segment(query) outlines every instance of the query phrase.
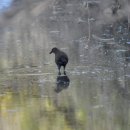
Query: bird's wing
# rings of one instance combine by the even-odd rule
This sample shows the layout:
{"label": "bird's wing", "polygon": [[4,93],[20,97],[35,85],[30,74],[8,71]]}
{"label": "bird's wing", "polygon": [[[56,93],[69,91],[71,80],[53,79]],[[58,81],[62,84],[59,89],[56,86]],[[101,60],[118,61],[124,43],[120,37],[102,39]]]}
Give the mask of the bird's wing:
{"label": "bird's wing", "polygon": [[58,61],[59,64],[67,63],[68,62],[68,58],[65,56],[60,56],[59,60]]}

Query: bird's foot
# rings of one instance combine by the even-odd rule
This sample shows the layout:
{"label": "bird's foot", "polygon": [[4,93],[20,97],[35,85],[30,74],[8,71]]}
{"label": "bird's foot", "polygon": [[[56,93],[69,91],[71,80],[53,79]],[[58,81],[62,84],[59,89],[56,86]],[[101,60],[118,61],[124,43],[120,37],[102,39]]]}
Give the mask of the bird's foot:
{"label": "bird's foot", "polygon": [[59,72],[58,75],[61,75],[61,72]]}
{"label": "bird's foot", "polygon": [[66,71],[64,71],[64,75],[66,75]]}

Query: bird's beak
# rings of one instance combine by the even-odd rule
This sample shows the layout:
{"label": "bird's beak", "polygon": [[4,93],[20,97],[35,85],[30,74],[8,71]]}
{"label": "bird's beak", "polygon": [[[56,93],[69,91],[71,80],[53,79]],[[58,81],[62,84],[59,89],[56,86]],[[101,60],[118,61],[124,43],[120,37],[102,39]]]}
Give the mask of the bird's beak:
{"label": "bird's beak", "polygon": [[51,54],[53,52],[51,51],[49,54]]}

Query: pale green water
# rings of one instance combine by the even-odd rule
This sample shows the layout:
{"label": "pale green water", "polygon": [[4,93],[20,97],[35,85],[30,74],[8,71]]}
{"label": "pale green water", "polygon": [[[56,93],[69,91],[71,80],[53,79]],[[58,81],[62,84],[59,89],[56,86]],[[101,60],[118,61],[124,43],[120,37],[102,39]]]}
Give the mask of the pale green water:
{"label": "pale green water", "polygon": [[0,83],[0,130],[15,130],[13,129],[21,130],[77,130],[125,130],[129,130],[130,106],[129,107],[130,95],[122,88],[120,88],[120,84],[125,82],[117,77],[116,76],[115,72],[112,68],[102,67],[98,67],[94,68],[88,66],[84,67],[81,66],[77,67],[75,66],[76,70],[68,67],[69,73],[68,71],[67,75],[70,80],[69,87],[60,86],[62,91],[58,93],[54,92],[57,86],[56,83],[57,75],[50,73],[46,73],[40,68],[29,68],[31,71],[35,70],[35,73],[26,73],[26,69],[17,69],[17,73],[13,70],[7,74],[1,74]]}

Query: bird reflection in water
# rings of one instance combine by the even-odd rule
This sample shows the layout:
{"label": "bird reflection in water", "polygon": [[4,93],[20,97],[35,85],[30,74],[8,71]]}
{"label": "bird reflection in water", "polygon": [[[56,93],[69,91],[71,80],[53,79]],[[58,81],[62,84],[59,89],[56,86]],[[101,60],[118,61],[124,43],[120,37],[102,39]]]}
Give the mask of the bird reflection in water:
{"label": "bird reflection in water", "polygon": [[60,76],[62,75],[58,75],[57,78],[56,85],[57,85],[55,89],[55,92],[58,93],[65,89],[67,89],[69,87],[70,81],[69,77],[66,75]]}

